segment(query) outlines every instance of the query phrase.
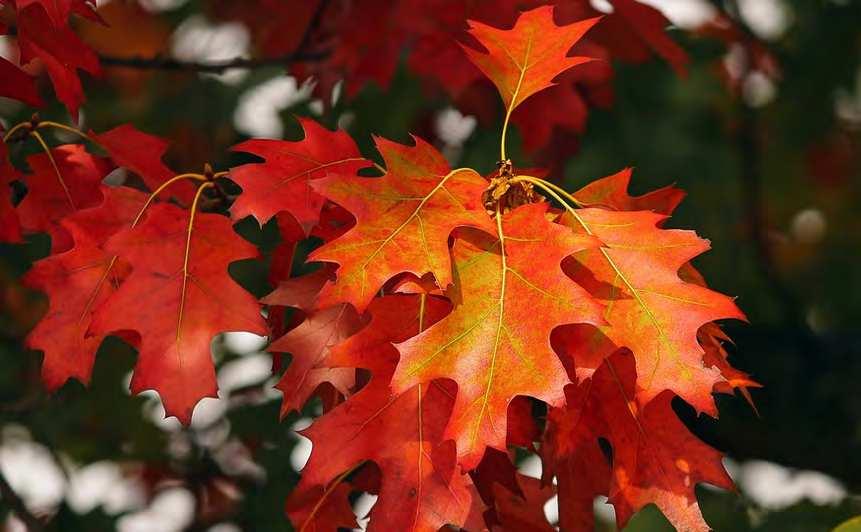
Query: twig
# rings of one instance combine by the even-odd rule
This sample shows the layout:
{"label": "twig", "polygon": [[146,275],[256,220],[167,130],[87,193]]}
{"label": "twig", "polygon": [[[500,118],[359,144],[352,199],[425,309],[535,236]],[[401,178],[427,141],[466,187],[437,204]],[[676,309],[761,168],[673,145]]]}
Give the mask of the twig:
{"label": "twig", "polygon": [[148,70],[183,71],[219,74],[231,69],[254,69],[275,66],[282,66],[290,63],[313,62],[325,59],[329,54],[329,50],[317,51],[307,51],[313,36],[320,24],[329,2],[328,0],[320,0],[316,10],[309,23],[295,51],[281,56],[268,58],[244,58],[238,57],[226,61],[214,62],[188,61],[165,57],[123,57],[107,55],[98,55],[102,66]]}
{"label": "twig", "polygon": [[102,66],[148,70],[183,71],[219,74],[231,69],[254,69],[275,66],[282,66],[290,63],[318,61],[326,57],[329,52],[302,52],[297,52],[274,58],[235,58],[227,61],[213,62],[186,61],[165,57],[154,57],[150,58],[138,57],[122,57],[106,55],[99,56]]}
{"label": "twig", "polygon": [[42,523],[36,516],[32,514],[18,494],[13,489],[4,475],[0,471],[0,496],[17,516],[24,524],[29,532],[39,532],[44,530]]}

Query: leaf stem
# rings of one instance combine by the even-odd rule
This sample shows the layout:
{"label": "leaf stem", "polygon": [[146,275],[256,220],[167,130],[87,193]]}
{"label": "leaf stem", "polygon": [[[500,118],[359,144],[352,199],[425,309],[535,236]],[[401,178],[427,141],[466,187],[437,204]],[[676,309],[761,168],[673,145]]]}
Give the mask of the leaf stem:
{"label": "leaf stem", "polygon": [[23,128],[29,127],[32,125],[30,121],[26,121],[15,125],[4,135],[3,140],[4,143],[7,143],[12,136],[19,130]]}
{"label": "leaf stem", "polygon": [[557,185],[553,183],[540,178],[526,175],[518,175],[511,179],[511,182],[528,182],[540,187],[541,188],[546,190],[546,187],[550,188],[567,199],[569,202],[578,207],[584,207],[584,204],[578,200],[572,195]]}
{"label": "leaf stem", "polygon": [[58,179],[58,180],[73,211],[77,210],[76,206],[69,190],[61,174],[57,164],[49,147],[42,136],[37,131],[33,130],[31,134],[41,146],[48,158],[50,163],[54,170]]}
{"label": "leaf stem", "polygon": [[[185,179],[192,179],[198,181],[207,181],[206,177],[200,174],[190,173],[177,175],[166,181],[150,194],[143,206],[135,218],[131,227],[135,227],[142,217],[147,208],[148,208],[157,195],[172,184]],[[197,201],[197,196],[194,200]]]}
{"label": "leaf stem", "polygon": [[68,126],[64,124],[52,121],[40,121],[37,126],[37,129],[45,126],[65,131],[76,135],[97,145],[101,146],[102,145],[89,135],[80,129],[74,127]]}

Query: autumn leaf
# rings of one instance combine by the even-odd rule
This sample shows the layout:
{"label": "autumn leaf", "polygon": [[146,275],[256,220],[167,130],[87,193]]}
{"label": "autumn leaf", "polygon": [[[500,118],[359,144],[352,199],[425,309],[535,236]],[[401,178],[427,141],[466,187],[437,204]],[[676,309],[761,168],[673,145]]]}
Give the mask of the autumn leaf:
{"label": "autumn leaf", "polygon": [[689,60],[684,50],[667,35],[666,28],[669,24],[667,18],[656,8],[636,0],[610,0],[619,16],[625,19],[631,29],[640,38],[661,57],[669,63],[679,75],[685,75],[687,71],[687,64]]}
{"label": "autumn leaf", "polygon": [[457,281],[450,295],[457,303],[449,316],[417,337],[397,345],[402,357],[392,383],[397,394],[417,384],[448,377],[458,383],[458,391],[453,414],[445,436],[456,440],[461,466],[471,470],[479,463],[486,446],[504,449],[506,438],[506,416],[509,403],[517,395],[530,396],[558,406],[563,400],[562,389],[569,380],[561,362],[550,347],[550,334],[554,327],[568,323],[601,323],[601,309],[584,290],[564,275],[559,264],[568,255],[598,245],[592,238],[579,236],[545,219],[547,204],[530,204],[497,218],[497,231],[494,237],[477,231],[463,232],[457,239],[452,252]]}
{"label": "autumn leaf", "polygon": [[292,410],[300,410],[321,384],[327,382],[346,396],[355,383],[355,370],[347,368],[335,368],[325,367],[322,363],[331,348],[352,335],[361,327],[361,321],[351,306],[343,304],[313,313],[300,325],[272,343],[267,350],[275,352],[287,352],[292,354],[292,360],[287,370],[276,386],[283,394],[281,412],[282,418]]}
{"label": "autumn leaf", "polygon": [[98,58],[94,51],[87,47],[67,25],[55,26],[41,3],[30,3],[24,7],[19,7],[17,19],[18,42],[21,53],[21,63],[26,64],[37,58],[41,60],[51,80],[58,98],[67,108],[72,117],[77,118],[78,110],[84,99],[83,89],[78,74],[79,68],[95,76],[100,75],[101,70]]}
{"label": "autumn leaf", "polygon": [[43,104],[42,100],[38,93],[34,79],[5,58],[0,57],[0,78],[3,82],[0,86],[0,96],[18,100],[32,106],[38,107]]}
{"label": "autumn leaf", "polygon": [[635,380],[639,381],[635,373],[633,356],[620,352],[609,359],[593,378],[592,387],[595,400],[592,407],[600,410],[608,428],[607,438],[613,449],[612,479],[609,500],[615,507],[619,527],[624,527],[632,515],[648,504],[654,503],[677,529],[687,531],[710,530],[700,512],[694,490],[696,484],[704,482],[726,489],[732,489],[732,482],[723,467],[720,454],[690,433],[672,409],[671,404],[674,394],[666,390],[648,402],[635,399]]}
{"label": "autumn leaf", "polygon": [[513,28],[505,30],[496,28],[474,21],[470,21],[470,32],[481,44],[488,53],[483,53],[464,46],[465,52],[472,61],[497,87],[509,114],[521,103],[534,94],[553,85],[552,80],[564,71],[592,59],[585,57],[568,57],[568,53],[574,44],[582,38],[588,30],[598,22],[599,18],[588,19],[564,26],[557,26],[553,19],[553,6],[543,6],[521,14]]}
{"label": "autumn leaf", "polygon": [[[714,383],[721,378],[718,371],[704,366],[702,348],[697,340],[697,332],[703,324],[725,318],[745,319],[731,298],[679,278],[678,269],[710,248],[708,242],[699,238],[692,231],[659,229],[659,225],[666,216],[649,212],[621,212],[590,208],[577,210],[577,220],[567,214],[564,221],[579,233],[595,236],[604,243],[601,247],[579,253],[565,264],[566,271],[597,299],[606,305],[604,315],[607,325],[598,327],[598,332],[613,343],[586,341],[600,346],[604,354],[590,357],[598,362],[618,347],[629,347],[636,358],[642,400],[648,401],[667,389],[673,390],[700,411],[715,415],[716,411],[711,393]],[[588,369],[578,364],[578,374],[588,376]]]}
{"label": "autumn leaf", "polygon": [[30,287],[45,292],[49,303],[45,316],[28,335],[25,342],[28,347],[43,351],[42,379],[48,391],[54,391],[72,377],[85,384],[89,383],[96,352],[105,335],[87,335],[94,311],[113,293],[128,273],[129,265],[101,248],[114,229],[129,226],[146,199],[145,195],[132,189],[123,187],[113,188],[103,187],[104,200],[101,205],[72,214],[61,222],[75,243],[73,248],[65,252],[52,255],[36,262],[24,278],[24,283]]}
{"label": "autumn leaf", "polygon": [[627,192],[633,171],[630,167],[615,174],[594,181],[571,195],[584,206],[608,208],[612,210],[629,211],[649,210],[661,214],[670,215],[684,198],[685,192],[671,185],[653,191],[638,197],[632,197]]}
{"label": "autumn leaf", "polygon": [[494,484],[495,517],[500,525],[492,527],[494,531],[507,532],[552,532],[556,530],[548,521],[544,512],[544,506],[556,493],[551,485],[542,485],[539,480],[519,474],[517,479],[522,495],[509,491],[500,484]]}
{"label": "autumn leaf", "polygon": [[60,220],[78,210],[98,205],[102,199],[100,183],[113,167],[107,159],[95,156],[87,152],[82,145],[70,144],[57,147],[50,150],[50,156],[44,153],[28,156],[27,161],[33,173],[24,177],[28,187],[28,192],[17,208],[22,228],[28,232],[48,232],[51,236],[52,251],[56,252],[70,249],[73,243],[68,231],[60,225]]}
{"label": "autumn leaf", "polygon": [[257,301],[229,276],[227,269],[231,262],[257,256],[257,249],[236,234],[228,218],[213,214],[196,214],[192,221],[188,212],[170,204],[159,204],[150,207],[144,220],[134,228],[121,231],[108,240],[105,248],[132,264],[133,271],[119,289],[95,313],[90,330],[94,335],[124,330],[136,331],[141,337],[138,360],[131,383],[131,390],[136,393],[149,389],[157,390],[163,400],[167,414],[175,416],[184,424],[190,423],[193,406],[203,397],[216,397],[216,385],[210,345],[215,334],[227,331],[246,331],[261,335],[268,334]]}
{"label": "autumn leaf", "polygon": [[371,166],[371,162],[363,158],[351,137],[344,131],[332,132],[310,119],[298,118],[305,136],[303,140],[294,142],[277,140],[255,139],[244,142],[232,148],[236,151],[254,154],[266,162],[242,165],[230,171],[230,178],[243,188],[243,192],[230,209],[232,217],[238,220],[252,214],[261,225],[281,211],[289,212],[308,234],[313,226],[317,225],[325,198],[313,190],[310,181],[322,178],[338,179],[355,176],[358,170]]}
{"label": "autumn leaf", "polygon": [[[165,165],[163,158],[168,149],[168,143],[164,139],[141,131],[129,124],[124,124],[103,133],[90,132],[90,136],[103,148],[117,165],[127,169],[138,175],[150,189],[154,190],[174,176],[175,172]],[[185,203],[190,203],[194,193],[194,188],[190,182],[179,182],[170,189],[173,195]]]}
{"label": "autumn leaf", "polygon": [[415,137],[416,146],[405,146],[378,137],[375,142],[387,165],[386,174],[378,178],[335,176],[312,181],[312,186],[323,195],[347,209],[357,220],[357,225],[342,236],[319,248],[310,255],[309,260],[338,263],[337,280],[325,286],[319,295],[318,306],[323,307],[349,301],[361,313],[384,283],[401,272],[409,272],[418,277],[431,272],[440,288],[451,284],[451,264],[448,248],[449,234],[457,227],[472,227],[496,232],[482,205],[481,196],[487,185],[483,178],[471,169],[451,170],[442,155],[430,145]]}
{"label": "autumn leaf", "polygon": [[320,486],[302,492],[298,492],[290,498],[286,506],[286,513],[291,522],[302,527],[298,529],[302,532],[328,532],[342,528],[353,529],[357,526],[355,515],[352,510],[348,497],[351,491],[349,485],[345,483],[337,483],[328,488]]}
{"label": "autumn leaf", "polygon": [[413,387],[405,393],[392,396],[388,383],[399,355],[389,341],[402,340],[417,333],[424,323],[435,323],[449,307],[442,299],[411,295],[393,295],[375,300],[369,308],[372,318],[367,327],[332,351],[328,360],[333,366],[360,367],[372,370],[373,377],[368,385],[341,405],[317,420],[303,434],[311,439],[314,446],[310,460],[304,469],[297,493],[328,484],[344,472],[349,471],[366,460],[372,460],[381,470],[381,484],[378,503],[371,512],[370,530],[409,530],[435,532],[445,524],[462,525],[470,508],[469,479],[458,471],[453,442],[443,443],[443,431],[452,407],[453,388],[442,383],[432,383]]}

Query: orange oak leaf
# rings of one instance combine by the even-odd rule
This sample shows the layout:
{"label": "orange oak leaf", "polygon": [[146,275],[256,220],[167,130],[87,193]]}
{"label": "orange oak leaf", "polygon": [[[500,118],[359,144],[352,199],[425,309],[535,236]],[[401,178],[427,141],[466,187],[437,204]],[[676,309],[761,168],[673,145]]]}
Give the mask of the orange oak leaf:
{"label": "orange oak leaf", "polygon": [[421,139],[415,138],[416,146],[408,146],[377,138],[376,144],[387,165],[386,174],[378,178],[354,177],[331,177],[312,181],[312,186],[324,196],[341,205],[355,216],[358,224],[342,236],[319,248],[310,255],[309,260],[338,263],[337,280],[324,286],[317,303],[322,307],[348,301],[361,313],[386,281],[403,272],[409,272],[418,277],[431,272],[441,288],[451,284],[451,263],[448,247],[449,234],[457,227],[472,227],[495,232],[494,228],[483,207],[481,196],[487,185],[486,181],[472,169],[450,169],[442,154]]}
{"label": "orange oak leaf", "polygon": [[721,377],[718,371],[703,364],[703,350],[697,339],[697,332],[703,324],[723,318],[745,319],[733,299],[698,285],[683,281],[678,274],[680,268],[710,248],[708,243],[691,231],[662,229],[658,227],[667,217],[651,212],[621,212],[589,208],[577,211],[577,219],[566,212],[564,219],[576,232],[597,237],[604,245],[575,255],[565,263],[565,270],[595,297],[606,305],[604,315],[607,325],[598,327],[593,338],[584,338],[584,349],[592,349],[589,365],[578,363],[578,376],[584,377],[604,358],[620,347],[630,348],[636,358],[641,399],[648,401],[667,389],[673,390],[699,411],[717,415],[711,390]]}
{"label": "orange oak leaf", "polygon": [[553,79],[565,70],[592,60],[586,57],[569,57],[568,52],[600,18],[592,18],[564,26],[557,26],[553,19],[553,6],[543,6],[521,14],[513,28],[504,30],[473,21],[469,21],[471,35],[479,41],[487,53],[464,47],[465,52],[474,64],[495,84],[509,113],[530,96],[553,85]]}
{"label": "orange oak leaf", "polygon": [[253,154],[264,159],[263,163],[246,164],[230,170],[230,178],[242,187],[243,191],[231,208],[231,216],[237,220],[252,214],[261,225],[281,211],[290,213],[308,234],[313,226],[317,225],[325,198],[313,190],[310,184],[312,180],[328,177],[338,179],[353,177],[358,170],[371,166],[371,162],[362,156],[351,137],[344,131],[330,131],[311,119],[297,118],[304,133],[304,140],[294,142],[281,140],[253,139],[234,146],[231,150]]}
{"label": "orange oak leaf", "polygon": [[629,211],[650,210],[660,214],[670,215],[686,196],[685,192],[671,185],[653,191],[638,197],[632,197],[627,192],[633,171],[630,167],[615,174],[594,181],[571,195],[585,206],[606,208],[614,210]]}
{"label": "orange oak leaf", "polygon": [[361,324],[359,317],[349,305],[343,304],[313,313],[300,325],[272,343],[267,350],[275,352],[288,352],[292,354],[292,360],[287,370],[276,386],[283,394],[281,413],[282,417],[287,415],[290,411],[301,409],[321,383],[328,382],[344,395],[348,395],[348,390],[355,385],[355,370],[348,368],[332,368],[321,364],[331,348],[352,335],[360,328]]}
{"label": "orange oak leaf", "polygon": [[132,264],[133,271],[119,289],[95,313],[90,329],[95,335],[124,330],[136,331],[141,338],[138,360],[131,383],[133,393],[153,388],[161,395],[167,413],[188,425],[194,405],[203,397],[216,397],[216,382],[210,347],[214,335],[227,331],[246,331],[261,335],[268,334],[257,301],[230,277],[227,270],[229,263],[257,256],[257,249],[235,233],[228,217],[211,214],[191,214],[171,204],[158,204],[150,207],[144,220],[134,228],[121,231],[108,240],[105,248]]}
{"label": "orange oak leaf", "polygon": [[30,156],[27,161],[33,173],[25,177],[28,188],[28,193],[17,207],[22,228],[28,232],[48,232],[51,236],[52,252],[69,250],[73,243],[68,231],[59,224],[61,219],[81,209],[98,205],[102,198],[100,183],[113,167],[107,159],[91,155],[81,145],[71,144],[57,147],[50,150],[52,158],[43,153]]}
{"label": "orange oak leaf", "polygon": [[25,339],[27,347],[43,351],[42,380],[49,391],[54,391],[71,378],[76,378],[85,384],[89,383],[96,352],[105,335],[86,336],[94,312],[116,289],[129,270],[128,264],[102,249],[102,245],[114,228],[130,226],[133,218],[145,201],[146,195],[132,189],[103,187],[104,199],[100,206],[79,211],[63,220],[62,224],[71,234],[75,244],[71,250],[37,261],[24,278],[25,284],[46,293],[49,301],[47,313]]}
{"label": "orange oak leaf", "polygon": [[448,377],[458,383],[458,392],[451,421],[446,430],[446,438],[456,439],[460,463],[467,470],[479,464],[486,447],[505,449],[508,405],[518,395],[530,396],[558,406],[564,399],[562,389],[569,381],[561,362],[550,346],[550,334],[555,327],[570,323],[601,323],[601,308],[586,292],[563,273],[560,264],[567,255],[598,245],[591,237],[579,235],[546,220],[547,204],[528,204],[497,218],[497,231],[494,237],[479,231],[464,231],[458,236],[452,253],[456,275],[456,283],[449,296],[457,302],[452,313],[427,331],[397,346],[402,356],[393,380],[393,390],[398,394],[417,384]]}
{"label": "orange oak leaf", "polygon": [[377,299],[370,305],[371,321],[365,329],[333,350],[328,359],[331,365],[369,368],[373,375],[371,382],[354,396],[317,420],[304,434],[312,440],[314,446],[310,460],[304,470],[297,492],[328,484],[344,472],[351,470],[366,460],[376,462],[381,474],[379,501],[372,509],[369,530],[393,530],[436,531],[446,524],[462,526],[469,510],[471,497],[467,477],[458,471],[454,446],[449,442],[443,442],[443,432],[453,404],[453,387],[444,382],[436,382],[413,387],[405,393],[393,397],[388,384],[399,354],[389,342],[415,335],[423,323],[432,323],[443,315],[449,305],[439,298],[411,295],[393,295]]}

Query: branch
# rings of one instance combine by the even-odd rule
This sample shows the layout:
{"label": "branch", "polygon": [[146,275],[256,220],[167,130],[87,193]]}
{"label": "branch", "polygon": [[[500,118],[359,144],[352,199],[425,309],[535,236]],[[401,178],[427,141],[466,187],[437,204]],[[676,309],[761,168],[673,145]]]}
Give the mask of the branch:
{"label": "branch", "polygon": [[166,57],[154,57],[150,58],[138,57],[122,57],[106,55],[99,55],[102,66],[148,70],[182,71],[219,74],[231,69],[253,69],[274,66],[282,66],[290,63],[318,61],[325,58],[328,54],[327,52],[297,52],[278,57],[270,58],[237,58],[220,62],[185,61]]}
{"label": "branch", "polygon": [[0,471],[0,496],[17,516],[25,525],[28,532],[39,532],[45,529],[42,524],[36,516],[32,514],[18,494],[16,493],[8,482],[4,475]]}
{"label": "branch", "polygon": [[254,69],[275,66],[283,66],[290,63],[311,62],[323,60],[329,55],[329,51],[308,51],[314,33],[319,27],[330,0],[320,0],[318,5],[295,51],[278,57],[266,58],[243,58],[239,57],[225,61],[215,62],[186,61],[165,57],[123,57],[107,55],[98,55],[102,66],[148,70],[183,71],[219,74],[231,69]]}

